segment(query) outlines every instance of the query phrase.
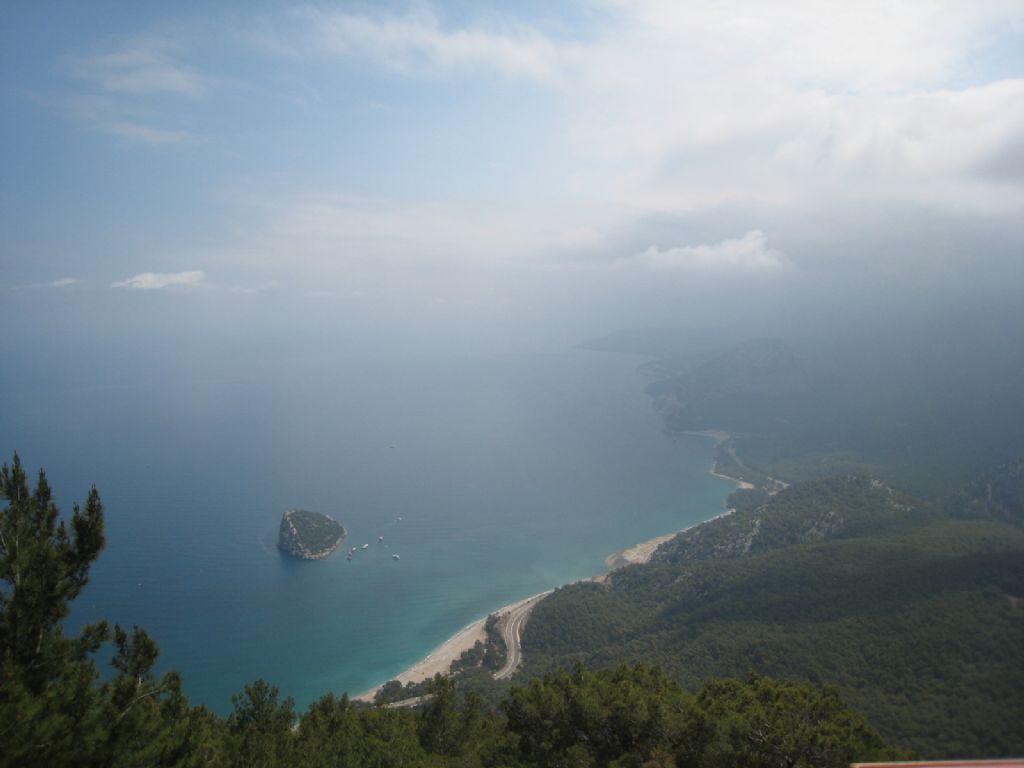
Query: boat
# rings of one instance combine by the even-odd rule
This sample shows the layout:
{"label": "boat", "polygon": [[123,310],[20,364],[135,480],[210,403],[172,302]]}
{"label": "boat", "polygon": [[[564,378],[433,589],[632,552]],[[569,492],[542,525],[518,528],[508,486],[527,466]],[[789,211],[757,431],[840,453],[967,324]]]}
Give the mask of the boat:
{"label": "boat", "polygon": [[384,540],[384,536],[382,535],[378,537],[378,541],[381,542],[385,541]]}
{"label": "boat", "polygon": [[363,544],[361,548],[362,549],[364,550],[368,548],[369,546],[369,544]]}
{"label": "boat", "polygon": [[400,556],[397,554],[393,554],[392,557],[395,560],[400,560]]}

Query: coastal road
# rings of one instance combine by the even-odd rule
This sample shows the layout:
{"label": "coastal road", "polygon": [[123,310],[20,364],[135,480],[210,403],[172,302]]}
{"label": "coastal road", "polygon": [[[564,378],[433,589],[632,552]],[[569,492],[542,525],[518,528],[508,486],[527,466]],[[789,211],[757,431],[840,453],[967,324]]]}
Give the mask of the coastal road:
{"label": "coastal road", "polygon": [[385,704],[384,707],[389,709],[406,708],[412,708],[431,701],[433,697],[432,693],[426,695],[420,696],[393,702]]}
{"label": "coastal road", "polygon": [[506,621],[501,633],[507,649],[507,657],[505,665],[493,675],[498,680],[510,678],[520,664],[522,659],[521,634],[530,613],[538,602],[554,590],[550,590],[525,600],[512,607],[506,615]]}

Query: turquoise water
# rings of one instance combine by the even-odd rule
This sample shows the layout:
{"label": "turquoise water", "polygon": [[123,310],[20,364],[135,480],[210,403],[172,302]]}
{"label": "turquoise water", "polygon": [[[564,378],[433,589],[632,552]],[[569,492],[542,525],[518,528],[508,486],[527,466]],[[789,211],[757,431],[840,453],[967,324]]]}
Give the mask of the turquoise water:
{"label": "turquoise water", "polygon": [[[182,671],[189,698],[224,713],[232,695],[257,677],[267,679],[303,706],[329,691],[357,693],[392,677],[466,624],[515,599],[602,571],[608,553],[720,513],[730,484],[707,474],[713,450],[709,440],[667,438],[635,372],[639,358],[578,350],[533,355],[372,354],[296,357],[284,363],[155,367],[91,380],[81,376],[3,379],[6,410],[0,416],[4,455],[17,449],[31,468],[44,464],[65,510],[95,481],[107,507],[108,544],[73,615],[75,623],[101,617],[146,628],[162,647],[162,665]],[[321,511],[339,519],[349,531],[348,546],[370,544],[349,563],[342,552],[309,564],[285,558],[274,548],[280,515],[291,506]]]}

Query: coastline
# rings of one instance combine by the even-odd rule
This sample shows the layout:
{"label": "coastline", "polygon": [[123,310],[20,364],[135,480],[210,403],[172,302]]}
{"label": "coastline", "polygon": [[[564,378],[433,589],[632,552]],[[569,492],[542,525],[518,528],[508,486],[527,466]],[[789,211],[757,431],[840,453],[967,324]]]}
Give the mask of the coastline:
{"label": "coastline", "polygon": [[[731,434],[723,430],[705,430],[701,431],[685,431],[681,433],[694,436],[707,437],[715,440],[716,447],[720,446],[724,443],[731,439]],[[717,472],[717,460],[714,460],[709,471],[711,475],[718,478],[736,483],[737,489],[741,489],[750,490],[756,488],[750,482],[721,473]],[[730,447],[730,451],[735,457],[734,448]]]}
{"label": "coastline", "polygon": [[[477,641],[484,642],[486,638],[485,627],[487,615],[464,627],[433,650],[422,659],[393,678],[402,684],[417,683],[432,678],[437,674],[448,675],[452,662],[458,659],[463,652],[472,648]],[[676,536],[695,527],[731,514],[734,509],[727,509],[718,514],[677,531],[661,535],[633,545],[610,555],[604,560],[608,573],[581,579],[578,581],[594,581],[600,583],[606,581],[611,572],[628,565],[648,563],[658,548]],[[502,616],[525,604],[551,593],[553,589],[523,599],[503,607],[489,615]],[[714,438],[717,446],[729,439],[729,433],[717,429],[701,432],[688,432],[684,434]],[[755,488],[751,483],[716,472],[717,464],[713,463],[708,472],[715,477],[735,483],[738,489]],[[383,687],[383,683],[353,697],[353,701],[372,703],[375,695]]]}
{"label": "coastline", "polygon": [[716,471],[717,463],[709,470],[709,474],[718,478],[736,483],[737,490],[742,489],[751,490],[755,488],[755,486],[749,482],[728,476],[729,475],[722,474]]}
{"label": "coastline", "polygon": [[[486,639],[485,624],[490,615],[502,616],[538,598],[549,594],[550,590],[520,600],[505,606],[467,625],[434,649],[422,659],[393,678],[404,686],[408,683],[418,683],[432,678],[437,674],[448,675],[452,662],[457,661],[463,652],[472,648],[478,640],[483,643]],[[372,703],[375,695],[383,687],[383,683],[353,697],[352,700]]]}

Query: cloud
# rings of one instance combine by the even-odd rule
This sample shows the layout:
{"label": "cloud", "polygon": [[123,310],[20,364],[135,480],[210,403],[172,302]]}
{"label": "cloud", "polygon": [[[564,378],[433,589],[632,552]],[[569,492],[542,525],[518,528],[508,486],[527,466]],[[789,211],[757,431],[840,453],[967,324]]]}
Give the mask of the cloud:
{"label": "cloud", "polygon": [[[55,108],[79,125],[90,130],[110,135],[127,142],[152,146],[180,144],[195,141],[198,137],[192,132],[176,128],[161,127],[153,122],[164,117],[150,109],[140,109],[119,99],[112,99],[106,95],[84,94],[75,94],[51,101]],[[168,115],[166,119],[180,121],[182,115]]]}
{"label": "cloud", "polygon": [[186,113],[180,100],[166,97],[184,96],[193,101],[205,95],[214,79],[203,76],[191,68],[174,60],[170,53],[189,43],[172,37],[137,36],[111,51],[89,55],[66,55],[59,60],[60,72],[80,82],[73,93],[59,99],[59,107],[86,128],[112,135],[128,142],[151,146],[179,144],[195,139],[194,134],[178,127]]}
{"label": "cloud", "polygon": [[65,68],[76,78],[89,82],[108,92],[130,94],[170,93],[194,97],[201,96],[205,91],[205,86],[201,77],[190,68],[173,62],[165,53],[156,48],[139,47],[93,56],[69,56],[64,59]]}
{"label": "cloud", "polygon": [[616,264],[627,265],[634,264],[657,270],[726,271],[740,271],[762,273],[780,270],[789,263],[784,253],[768,246],[767,237],[759,230],[751,230],[740,239],[727,239],[713,245],[678,246],[663,250],[653,245],[632,257],[618,260]]}
{"label": "cloud", "polygon": [[280,286],[279,281],[273,280],[260,285],[252,286],[232,285],[226,291],[231,294],[243,296],[257,295],[264,294],[271,291],[277,290]]}
{"label": "cloud", "polygon": [[186,271],[175,273],[159,273],[149,272],[141,273],[122,281],[112,283],[110,287],[137,290],[158,290],[179,287],[194,287],[204,283],[206,276],[203,271]]}
{"label": "cloud", "polygon": [[[301,193],[254,189],[250,185],[222,192],[222,201],[236,208],[242,216],[234,225],[240,236],[230,248],[205,252],[205,259],[227,259],[233,263],[266,267],[289,263],[289,271],[337,274],[392,268],[420,268],[541,263],[560,254],[591,249],[600,244],[600,230],[595,215],[557,205],[494,204],[481,201],[414,200],[402,201],[339,195],[318,189]],[[607,225],[607,215],[599,220]]]}
{"label": "cloud", "polygon": [[194,137],[186,131],[164,129],[151,125],[121,120],[108,123],[99,123],[97,127],[123,139],[142,144],[155,145],[177,144],[189,141]]}
{"label": "cloud", "polygon": [[357,58],[409,76],[498,74],[542,83],[559,90],[561,117],[551,134],[541,139],[552,151],[582,206],[603,198],[643,212],[693,210],[726,204],[822,205],[883,195],[898,202],[1004,213],[1024,205],[1024,189],[1014,189],[1015,176],[978,170],[1004,167],[991,159],[992,151],[1024,133],[1024,79],[1002,79],[971,69],[1000,33],[1024,27],[1024,13],[1016,0],[970,3],[948,0],[894,4],[880,0],[840,6],[803,0],[780,0],[769,7],[748,1],[603,0],[586,5],[586,25],[578,39],[561,39],[511,17],[494,15],[445,24],[427,4],[402,13],[306,10],[300,15],[315,49],[352,60]]}
{"label": "cloud", "polygon": [[323,50],[339,56],[370,59],[390,69],[407,74],[420,74],[424,72],[464,70],[476,73],[483,69],[509,76],[541,81],[553,79],[561,69],[559,48],[550,39],[529,27],[508,23],[500,29],[489,29],[478,25],[446,30],[428,8],[403,15],[385,14],[368,15],[345,12],[328,12],[308,11],[307,17],[312,27],[314,38]]}
{"label": "cloud", "polygon": [[615,30],[624,46],[644,38],[649,47],[640,56],[641,63],[654,55],[664,60],[686,61],[702,71],[762,73],[773,79],[782,79],[831,92],[904,92],[935,87],[962,68],[978,49],[991,42],[999,33],[1021,27],[1024,15],[1018,0],[989,0],[984,3],[965,3],[960,0],[911,0],[899,3],[882,0],[864,0],[856,4],[823,3],[812,0],[777,0],[769,5],[743,0],[604,0],[618,13]]}
{"label": "cloud", "polygon": [[66,288],[77,284],[81,282],[79,279],[70,277],[64,277],[47,283],[47,287],[57,289]]}
{"label": "cloud", "polygon": [[[387,11],[366,3],[261,14],[267,45],[226,34],[216,44],[246,46],[247,76],[286,88],[314,88],[323,98],[297,113],[289,138],[308,137],[309,152],[324,151],[324,167],[355,148],[381,153],[382,170],[366,185],[358,174],[311,179],[298,164],[286,182],[269,179],[283,155],[254,158],[245,194],[262,185],[289,187],[253,204],[232,199],[228,234],[197,263],[251,266],[289,286],[362,277],[364,288],[386,270],[538,265],[596,263],[609,280],[608,262],[633,266],[638,280],[656,281],[666,271],[774,274],[791,263],[783,252],[769,246],[766,231],[802,266],[863,239],[878,211],[963,215],[967,226],[986,227],[985,216],[1024,211],[1020,136],[1024,135],[1024,81],[985,49],[1021,19],[1020,1],[971,3],[925,0],[895,4],[874,0],[842,6],[795,0],[766,4],[728,0],[585,0],[571,38],[554,34],[555,23],[474,10],[456,16],[417,1],[409,10]],[[211,43],[199,33],[176,46],[134,38],[107,55],[74,59],[79,85],[92,100],[89,125],[131,142],[160,146],[190,141],[213,112],[215,100],[141,99],[145,93],[201,97],[223,80],[184,65],[178,52]],[[427,180],[418,160],[391,169],[387,161],[417,144],[421,136],[423,152],[455,144],[450,166]],[[500,101],[508,105],[511,130],[489,138],[473,112]],[[370,98],[397,105],[395,114],[345,116],[333,107]],[[429,94],[377,77],[370,70],[434,79]],[[196,144],[229,147],[231,126],[262,112],[243,110],[215,122],[225,141]],[[116,286],[157,289],[164,275],[137,275]],[[462,100],[466,78],[484,78],[488,93]],[[351,121],[355,142],[321,143],[325,136],[346,135]],[[810,248],[794,232],[827,232]],[[205,55],[195,60],[228,65],[232,56]],[[539,87],[509,87],[498,79],[526,81]],[[850,245],[850,261],[869,258]],[[995,62],[992,72],[978,70],[978,62]]]}

